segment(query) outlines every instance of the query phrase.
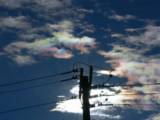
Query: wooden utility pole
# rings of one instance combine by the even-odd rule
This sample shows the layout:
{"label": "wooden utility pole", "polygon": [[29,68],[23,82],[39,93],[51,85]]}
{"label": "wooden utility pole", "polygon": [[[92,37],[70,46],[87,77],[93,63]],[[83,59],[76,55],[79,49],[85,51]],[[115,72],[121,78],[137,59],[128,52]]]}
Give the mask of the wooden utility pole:
{"label": "wooden utility pole", "polygon": [[90,82],[88,76],[83,76],[83,68],[81,68],[80,71],[80,89],[79,94],[80,100],[82,96],[82,103],[83,105],[82,104],[83,112],[83,120],[90,120],[90,106],[89,102],[90,90]]}
{"label": "wooden utility pole", "polygon": [[93,66],[91,64],[89,67],[89,86],[90,88],[89,89],[91,90],[91,87],[93,75]]}
{"label": "wooden utility pole", "polygon": [[83,120],[90,120],[90,111],[89,96],[90,93],[89,90],[90,92],[89,88],[90,90],[89,83],[90,85],[89,80],[87,76],[84,76],[82,82],[83,95],[82,93],[83,97],[82,95],[83,99]]}
{"label": "wooden utility pole", "polygon": [[83,68],[80,68],[80,77],[79,90],[79,99],[81,100],[82,95],[83,91],[82,90],[82,86],[83,74],[84,71]]}

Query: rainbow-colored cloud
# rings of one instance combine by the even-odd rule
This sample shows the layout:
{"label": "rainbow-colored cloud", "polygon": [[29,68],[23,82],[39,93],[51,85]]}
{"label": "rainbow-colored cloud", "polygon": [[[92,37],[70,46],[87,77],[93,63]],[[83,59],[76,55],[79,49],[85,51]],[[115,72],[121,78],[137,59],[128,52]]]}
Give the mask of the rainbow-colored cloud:
{"label": "rainbow-colored cloud", "polygon": [[[152,84],[159,82],[160,74],[160,67],[159,69],[160,63],[160,59],[159,54],[146,55],[145,53],[152,50],[153,47],[159,46],[159,39],[158,39],[160,27],[158,26],[151,26],[149,25],[143,29],[147,30],[138,35],[129,36],[124,34],[125,35],[114,35],[114,37],[116,36],[118,40],[122,39],[123,36],[123,40],[127,40],[125,42],[130,44],[112,44],[112,50],[108,51],[101,50],[97,53],[103,56],[107,59],[106,62],[111,64],[115,70],[111,72],[115,76],[128,78],[128,83],[125,84],[129,84],[142,83],[140,84],[147,83],[154,83]],[[129,88],[128,89],[138,93],[137,94],[137,95],[141,95],[144,93],[156,93],[160,90],[160,86],[158,85],[148,85],[148,86]],[[147,95],[149,96],[138,97],[132,96],[132,99],[139,99],[138,103],[142,104],[146,103],[155,105],[160,103],[160,98],[158,94]],[[106,70],[101,70],[96,72],[99,74],[108,75],[110,74],[110,72]],[[144,108],[146,107],[144,106],[139,106]],[[126,96],[124,96],[125,100]],[[154,110],[154,105],[153,108]]]}
{"label": "rainbow-colored cloud", "polygon": [[[57,27],[58,31],[52,33],[52,36],[44,39],[40,39],[32,41],[33,42],[24,41],[20,41],[11,43],[4,48],[5,53],[12,59],[16,62],[20,64],[24,64],[33,63],[34,60],[35,62],[34,56],[45,56],[57,58],[62,59],[68,59],[72,57],[73,57],[73,50],[76,50],[83,54],[84,53],[89,53],[90,49],[91,49],[95,48],[96,44],[95,39],[87,36],[79,37],[74,36],[72,33],[73,26],[71,22],[67,21],[63,21],[65,22],[61,22],[58,24],[56,24],[56,29]],[[55,30],[55,25],[54,28]]]}

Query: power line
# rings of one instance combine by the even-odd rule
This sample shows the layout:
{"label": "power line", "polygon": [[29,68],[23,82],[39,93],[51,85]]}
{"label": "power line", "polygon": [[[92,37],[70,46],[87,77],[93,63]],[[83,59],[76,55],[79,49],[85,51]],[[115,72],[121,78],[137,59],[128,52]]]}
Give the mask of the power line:
{"label": "power line", "polygon": [[119,104],[115,104],[109,103],[105,104],[99,103],[99,104],[95,106],[95,104],[90,105],[91,109],[93,107],[106,106],[132,106],[137,107],[135,106],[140,107],[142,106],[147,107],[148,106],[149,107],[153,106],[157,108],[158,110],[160,108],[160,104],[156,104],[155,102],[155,104],[151,103],[130,103],[126,104],[126,103]]}
{"label": "power line", "polygon": [[121,94],[107,94],[109,95],[102,94],[90,96],[90,98],[101,97],[105,96],[103,97],[107,96],[105,97],[109,96],[107,97],[120,95],[124,95],[128,96],[126,95],[130,96],[134,95],[133,96],[137,95],[141,96],[146,95],[159,95],[160,93],[154,92],[150,92],[152,93],[136,93],[138,94],[134,93],[129,93],[123,94],[125,93]]}
{"label": "power line", "polygon": [[150,86],[154,85],[152,86],[159,85],[160,85],[160,83],[158,82],[156,83],[143,83],[129,84],[118,84],[104,85],[105,84],[97,85],[93,85],[92,87],[93,89],[98,88],[104,88],[117,87],[140,87],[152,85]]}
{"label": "power line", "polygon": [[[74,67],[77,63],[78,64],[89,66],[93,66],[93,67],[98,69],[102,69],[106,70],[108,68],[96,65],[93,65],[92,63],[92,65],[84,62],[78,61],[75,63],[74,62]],[[110,69],[111,72],[113,69]]]}
{"label": "power line", "polygon": [[[16,108],[2,111],[0,111],[0,114],[4,114],[12,112],[20,111],[23,110],[30,109],[38,107],[50,105],[58,102],[54,100],[55,101],[51,101],[37,104],[30,105]],[[144,104],[146,103],[141,104],[143,103],[139,103],[133,104],[134,103],[127,104],[123,103],[121,104],[111,104],[107,103],[109,104],[100,104],[97,106],[123,106],[121,105],[126,106],[131,106],[135,105],[140,106],[140,105],[145,106],[155,106],[160,107],[160,104],[148,104],[150,103],[146,104],[148,103]],[[96,107],[92,105],[91,105],[90,107]]]}
{"label": "power line", "polygon": [[12,90],[0,91],[0,94],[5,94],[9,93],[22,91],[26,90],[40,87],[47,86],[60,83],[64,82],[75,79],[73,76],[72,78],[64,79],[62,80],[49,82],[37,85],[33,85],[28,87],[16,89]]}
{"label": "power line", "polygon": [[[30,105],[16,108],[2,111],[0,111],[0,114],[4,114],[12,112],[19,111],[27,109],[30,109],[38,107],[45,106],[57,103],[58,101],[53,100],[51,101],[45,102],[37,104]],[[75,99],[75,97],[70,97],[72,98],[65,98],[59,102],[63,102],[63,101]]]}
{"label": "power line", "polygon": [[58,73],[44,76],[38,77],[31,79],[27,80],[23,80],[10,83],[2,84],[0,84],[0,87],[4,87],[18,84],[30,82],[35,81],[42,80],[42,79],[54,77],[67,74],[74,72],[77,72],[79,70],[75,69],[70,71]]}
{"label": "power line", "polygon": [[38,104],[31,105],[27,106],[21,107],[16,108],[3,111],[0,111],[0,114],[4,114],[17,111],[28,109],[39,107],[53,104],[57,102],[58,101],[48,101],[50,102],[46,102]]}

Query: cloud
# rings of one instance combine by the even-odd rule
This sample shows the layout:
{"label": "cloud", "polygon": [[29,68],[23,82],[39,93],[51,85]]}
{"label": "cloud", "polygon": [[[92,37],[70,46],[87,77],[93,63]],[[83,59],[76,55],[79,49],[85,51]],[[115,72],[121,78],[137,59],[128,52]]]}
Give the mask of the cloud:
{"label": "cloud", "polygon": [[34,0],[36,4],[37,3],[40,7],[43,7],[49,9],[53,9],[62,8],[68,6],[70,6],[72,2],[72,0]]}
{"label": "cloud", "polygon": [[154,115],[153,115],[146,119],[147,120],[159,120],[160,118],[160,114],[156,114]]}
{"label": "cloud", "polygon": [[[53,111],[64,112],[70,113],[73,113],[82,114],[82,105],[80,99],[78,97],[76,98],[71,99],[67,100],[66,101],[64,96],[64,101],[58,102],[54,108],[49,111]],[[116,115],[108,112],[112,112],[110,111],[111,107],[110,106],[106,107],[100,106],[102,107],[94,107],[90,109],[91,113],[91,116],[94,116],[95,119],[104,120],[107,118],[109,119],[113,119],[117,120],[121,119],[121,116],[120,115]],[[91,96],[95,94],[100,94],[103,90],[105,94],[110,93],[112,93],[108,90],[100,89],[95,89],[97,90],[92,90],[91,92]],[[98,98],[93,98],[90,100],[90,104],[97,104],[95,103],[99,100],[101,100],[102,103],[106,103],[105,99],[104,98],[106,97],[100,97]],[[79,85],[75,86],[70,90],[71,94],[75,95],[73,96],[78,96],[79,92],[79,86],[77,86]],[[109,102],[112,102],[113,98],[112,100],[109,100]],[[106,114],[106,110],[108,113],[109,114]],[[116,102],[116,99],[113,101]],[[77,107],[74,107],[75,106]]]}
{"label": "cloud", "polygon": [[130,33],[135,32],[139,32],[139,31],[144,29],[139,28],[126,28],[125,31],[128,32],[132,32]]}
{"label": "cloud", "polygon": [[[79,28],[78,24],[82,24],[80,25],[85,26],[88,28],[82,27],[85,29],[81,29],[79,33],[82,31],[86,30],[86,32],[93,32],[93,27],[91,28],[88,23],[84,25],[82,20],[85,16],[87,14],[92,12],[92,10],[83,9],[78,7],[74,6],[72,0],[21,0],[0,0],[0,7],[3,8],[5,7],[6,10],[3,11],[3,9],[1,10],[4,12],[4,16],[1,16],[0,19],[1,21],[0,26],[3,31],[2,34],[6,35],[6,33],[8,34],[13,31],[16,35],[14,38],[17,40],[21,39],[22,40],[26,40],[31,41],[35,39],[45,38],[46,37],[51,34],[57,30],[59,31],[65,29],[65,31],[70,33],[74,31],[68,31],[70,30],[74,30],[70,28],[67,30],[65,25],[72,27],[72,25],[69,21],[75,22],[74,23],[74,27],[76,26],[78,30]],[[67,22],[61,25],[57,22],[62,22]],[[27,13],[22,11],[29,11],[30,14],[25,14]],[[11,11],[16,14],[8,14],[8,12],[12,12]],[[15,29],[19,29],[17,31],[13,30]],[[67,21],[64,20],[69,20]]]}
{"label": "cloud", "polygon": [[73,57],[73,56],[72,52],[63,48],[60,48],[60,49],[56,47],[51,47],[53,48],[49,48],[43,51],[43,56],[54,57],[54,58],[63,59],[69,59]]}
{"label": "cloud", "polygon": [[17,8],[22,7],[20,6],[24,3],[28,1],[26,0],[6,0],[8,1],[4,0],[1,0],[0,2],[0,6],[12,8]]}
{"label": "cloud", "polygon": [[[28,15],[21,13],[21,11],[13,16],[11,15],[2,16],[0,19],[1,20],[0,27],[4,30],[2,34],[5,33],[10,34],[6,31],[13,31],[17,35],[14,37],[15,41],[10,43],[3,47],[2,53],[14,61],[19,64],[28,64],[30,59],[31,64],[37,62],[37,56],[42,57],[40,56],[47,57],[51,57],[59,59],[69,59],[73,57],[73,51],[80,52],[78,53],[84,54],[89,53],[91,49],[93,49],[96,45],[94,38],[89,37],[85,35],[78,35],[80,36],[75,35],[75,28],[78,22],[80,24],[79,14],[74,13],[81,13],[85,14],[89,12],[89,11],[82,9],[73,11],[72,0],[32,0],[34,1],[26,0],[10,0],[6,1],[2,0],[0,2],[0,7],[4,7],[9,10],[15,11],[22,8],[27,11],[29,10],[31,13],[36,14],[36,16]],[[58,18],[58,21],[53,19],[54,18]]]}
{"label": "cloud", "polygon": [[6,0],[8,1],[4,0],[1,0],[0,2],[0,6],[6,7],[14,9],[16,8],[25,7],[25,5],[29,4],[29,3],[34,5],[38,7],[42,7],[48,10],[49,9],[53,9],[62,8],[66,6],[71,5],[71,0],[31,0],[33,1],[27,0]]}
{"label": "cloud", "polygon": [[81,12],[90,14],[94,12],[94,10],[90,9],[79,8],[76,10]]}
{"label": "cloud", "polygon": [[115,38],[119,38],[119,39],[124,37],[123,34],[118,33],[114,33],[110,35],[112,36],[110,37]]}
{"label": "cloud", "polygon": [[137,45],[137,46],[142,44],[143,45],[148,46],[146,47],[152,46],[156,46],[158,45],[159,47],[160,39],[159,40],[160,36],[159,34],[160,32],[160,26],[148,25],[147,27],[146,25],[145,31],[144,33],[136,36],[132,36],[124,37],[125,40],[127,40],[127,42]]}
{"label": "cloud", "polygon": [[1,23],[0,21],[0,26],[2,29],[7,28],[23,29],[27,29],[31,27],[31,26],[27,21],[27,20],[24,16],[12,17],[10,17],[12,16],[3,18],[1,17],[0,19]]}
{"label": "cloud", "polygon": [[26,55],[17,55],[13,57],[12,56],[13,61],[14,61],[19,65],[25,65],[23,64],[27,65],[31,64],[36,63],[36,59],[35,61],[34,58],[30,56]]}
{"label": "cloud", "polygon": [[[107,51],[101,50],[98,51],[98,54],[106,58],[106,63],[107,63],[111,64],[114,69],[111,73],[116,76],[120,77],[124,77],[128,78],[128,80],[126,84],[142,83],[154,83],[159,82],[160,74],[160,67],[159,69],[160,63],[160,58],[158,53],[157,55],[155,50],[153,54],[148,54],[147,55],[148,51],[153,52],[152,49],[157,46],[159,46],[160,41],[159,36],[160,31],[160,27],[158,26],[147,24],[143,29],[143,31],[140,31],[140,33],[133,35],[128,36],[128,34],[122,33],[113,33],[111,36],[117,38],[114,40],[118,40],[112,44],[112,50]],[[160,99],[157,94],[152,94],[154,95],[150,95],[142,97],[136,97],[141,100],[136,102],[139,103],[149,103],[153,105],[152,107],[150,106],[153,110],[156,110],[156,104],[159,104]],[[128,88],[131,90],[136,92],[147,93],[151,92],[155,93],[159,91],[160,90],[160,86],[158,85],[149,85],[151,86],[147,86],[132,88]],[[110,73],[109,71],[105,70],[101,70],[96,72],[99,74],[104,74],[109,75]],[[120,44],[122,43],[117,41],[119,41],[122,40],[124,44]],[[144,108],[142,109],[148,109],[144,107],[146,106],[140,106]],[[141,93],[137,93],[138,96]],[[133,100],[135,99],[133,96]]]}
{"label": "cloud", "polygon": [[121,21],[124,22],[129,21],[127,20],[132,20],[136,19],[136,17],[132,15],[126,14],[128,15],[119,15],[115,13],[112,14],[112,15],[107,18],[114,20],[121,22]]}
{"label": "cloud", "polygon": [[72,33],[73,32],[74,26],[72,22],[67,20],[64,20],[62,21],[57,24],[48,24],[47,27],[48,27],[52,30],[57,30],[58,31]]}
{"label": "cloud", "polygon": [[134,35],[125,35],[121,33],[114,33],[110,36],[113,37],[114,37],[120,40],[122,40],[127,43],[129,43],[138,47],[144,47],[144,46],[149,48],[150,49],[151,47],[160,46],[160,38],[159,40],[160,36],[159,34],[160,32],[160,26],[150,25],[145,26],[144,28],[138,29],[132,29],[130,28],[125,30],[133,32],[134,31],[140,32],[138,31],[140,30],[144,30],[138,34]]}
{"label": "cloud", "polygon": [[51,37],[46,38],[42,39],[38,39],[31,42],[32,41],[21,41],[13,42],[8,45],[3,49],[6,54],[7,55],[15,61],[17,61],[17,63],[25,63],[25,61],[28,62],[29,58],[28,56],[33,56],[31,57],[37,56],[41,56],[52,57],[60,59],[68,59],[72,57],[73,57],[73,55],[72,51],[75,50],[76,50],[83,54],[85,53],[89,53],[90,51],[90,49],[92,49],[96,47],[96,43],[94,38],[91,38],[87,36],[79,37],[77,37],[72,34],[73,28],[74,27],[69,27],[73,24],[68,21],[66,21],[58,23],[54,26],[54,30],[55,28],[59,31],[55,32],[53,32]]}
{"label": "cloud", "polygon": [[130,48],[129,48],[121,46],[114,46],[112,51],[107,52],[103,51],[99,51],[99,54],[104,56],[105,57],[111,59],[105,62],[111,63],[116,70],[112,72],[117,76],[127,76],[129,79],[134,81],[135,78],[135,82],[138,78],[138,81],[143,83],[144,82],[148,81],[155,79],[153,80],[158,80],[159,76],[160,75],[156,73],[159,71],[160,71],[160,69],[156,66],[159,65],[160,65],[159,58],[149,58],[144,56],[140,53],[136,52],[138,51]]}
{"label": "cloud", "polygon": [[[99,51],[99,53],[108,59],[110,59],[105,62],[112,64],[112,65],[114,69],[111,73],[112,75],[120,77],[124,77],[128,78],[128,82],[125,84],[131,84],[142,83],[140,84],[147,83],[154,83],[159,82],[159,78],[160,76],[159,71],[160,73],[160,68],[157,66],[160,66],[160,59],[158,58],[148,58],[133,50],[123,47],[117,48],[117,46],[115,46],[112,51],[107,52],[103,51]],[[160,90],[160,86],[156,85],[158,86],[145,86],[138,88],[126,88],[131,91],[127,91],[128,95],[129,94],[135,91],[136,92],[142,92],[141,93],[137,93],[136,93],[137,97],[131,96],[130,100],[132,100],[134,104],[141,104],[145,103],[147,104],[151,104],[154,106],[147,106],[143,105],[138,107],[137,105],[137,108],[145,110],[150,110],[148,109],[155,110],[156,110],[156,104],[159,103],[160,97],[159,99],[158,94],[154,94],[149,96],[137,96],[142,94],[143,93],[156,93]],[[104,70],[100,70],[96,72],[101,75],[109,75],[110,73],[110,71]],[[125,96],[121,99],[125,99],[127,97]],[[139,100],[134,102],[135,98]],[[135,108],[135,106],[131,106],[134,108]],[[123,89],[122,87],[121,92]],[[121,102],[124,103],[126,102]]]}
{"label": "cloud", "polygon": [[[69,19],[72,17],[73,19],[75,16],[76,11],[72,10],[73,9],[71,5],[72,5],[72,0],[0,0],[0,6],[1,8],[5,8],[7,10],[2,10],[4,14],[5,15],[0,17],[0,22],[1,20],[0,26],[2,30],[6,30],[3,32],[5,33],[8,31],[13,31],[14,33],[18,33],[17,36],[17,38],[21,38],[24,40],[29,40],[38,39],[45,36],[45,33],[49,34],[50,32],[47,25],[50,24],[55,24],[56,20],[52,18],[59,18],[58,22],[59,21],[64,21],[62,20],[66,18]],[[25,14],[27,13],[22,11],[29,11],[30,14]],[[20,29],[19,31],[15,31],[14,29]],[[10,14],[11,10],[14,14]],[[76,18],[78,17],[76,13]],[[42,33],[43,31],[44,33],[43,35]]]}

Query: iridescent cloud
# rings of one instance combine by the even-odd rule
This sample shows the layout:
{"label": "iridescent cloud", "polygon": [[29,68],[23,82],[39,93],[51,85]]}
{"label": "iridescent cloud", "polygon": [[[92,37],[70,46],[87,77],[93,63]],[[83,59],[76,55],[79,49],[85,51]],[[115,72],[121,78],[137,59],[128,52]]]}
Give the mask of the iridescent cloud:
{"label": "iridescent cloud", "polygon": [[[29,56],[33,58],[34,60],[34,56],[45,56],[63,59],[68,59],[72,57],[73,57],[73,55],[72,51],[74,50],[78,51],[83,54],[84,53],[89,53],[90,49],[92,49],[97,46],[96,45],[95,39],[91,38],[87,36],[79,37],[74,36],[72,33],[73,29],[72,24],[70,21],[66,21],[62,22],[59,22],[61,23],[54,26],[51,26],[58,30],[57,32],[53,32],[52,36],[44,39],[35,40],[31,42],[25,41],[20,41],[11,43],[4,48],[4,52],[18,63],[24,63],[26,62],[21,62],[22,60],[22,59],[26,59],[26,56]],[[21,57],[21,59],[17,59],[16,59],[18,55],[18,58]]]}
{"label": "iridescent cloud", "polygon": [[[114,69],[111,73],[115,76],[128,78],[128,82],[125,84],[144,83],[154,83],[159,82],[160,74],[160,67],[159,69],[160,63],[160,59],[159,54],[156,53],[151,55],[150,55],[145,52],[151,51],[155,46],[159,46],[160,41],[159,40],[159,26],[154,26],[148,25],[143,29],[147,30],[142,32],[138,35],[129,36],[124,34],[118,34],[113,36],[117,38],[117,40],[123,40],[124,42],[129,43],[129,45],[125,44],[124,45],[120,44],[112,44],[112,50],[108,51],[101,50],[97,53],[103,56],[107,59],[106,62],[111,64]],[[151,85],[147,86],[130,88],[129,89],[133,91],[138,92],[137,95],[141,93],[148,93],[150,92],[155,93],[159,91],[160,90],[160,86],[158,85]],[[140,99],[137,103],[147,103],[152,104],[156,106],[157,103],[160,103],[160,97],[158,97],[158,94],[154,94],[150,95],[141,97],[136,97]],[[103,74],[109,75],[110,73],[109,71],[105,70],[101,70],[96,73],[105,75]],[[141,107],[146,108],[143,106],[139,106]],[[155,108],[152,105],[153,109]],[[133,97],[134,101],[135,97]]]}

